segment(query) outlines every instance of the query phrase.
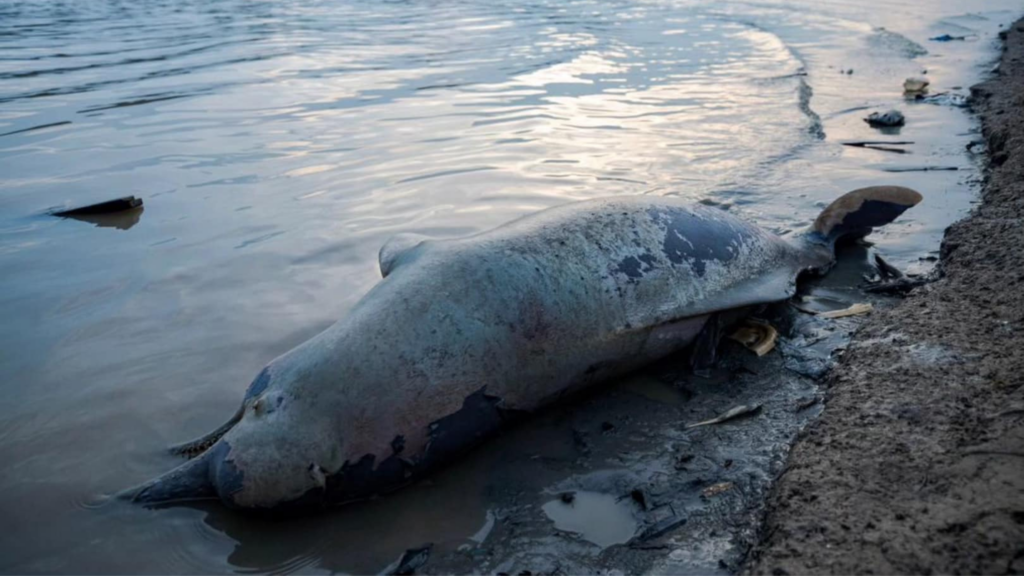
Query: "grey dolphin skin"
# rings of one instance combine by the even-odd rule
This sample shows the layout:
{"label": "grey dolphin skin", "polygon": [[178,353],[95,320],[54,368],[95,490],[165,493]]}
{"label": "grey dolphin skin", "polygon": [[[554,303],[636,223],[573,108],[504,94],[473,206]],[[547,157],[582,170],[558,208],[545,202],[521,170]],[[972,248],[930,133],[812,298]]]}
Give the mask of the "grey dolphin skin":
{"label": "grey dolphin skin", "polygon": [[907,188],[884,186],[854,190],[830,204],[808,231],[785,240],[720,210],[664,197],[628,197],[579,202],[549,209],[471,237],[441,241],[403,234],[383,247],[380,256],[383,278],[339,323],[268,364],[248,388],[239,411],[215,432],[172,449],[193,458],[165,475],[120,493],[118,497],[149,505],[217,497],[231,508],[263,510],[341,504],[397,489],[479,443],[515,414],[531,412],[590,384],[631,370],[686,347],[697,337],[710,314],[780,300],[793,296],[797,277],[804,272],[825,273],[834,263],[834,244],[843,236],[863,236],[919,202],[922,196]]}

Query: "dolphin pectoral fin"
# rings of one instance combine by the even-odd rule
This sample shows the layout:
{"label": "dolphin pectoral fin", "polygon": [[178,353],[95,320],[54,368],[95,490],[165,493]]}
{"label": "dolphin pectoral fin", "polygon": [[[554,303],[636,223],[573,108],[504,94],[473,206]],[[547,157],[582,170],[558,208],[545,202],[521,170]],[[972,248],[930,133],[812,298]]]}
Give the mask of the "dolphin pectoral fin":
{"label": "dolphin pectoral fin", "polygon": [[156,504],[174,501],[216,498],[217,492],[211,478],[211,463],[216,456],[215,451],[209,450],[202,457],[191,460],[172,470],[154,479],[140,485],[119,492],[116,496],[119,499],[142,504]]}
{"label": "dolphin pectoral fin", "polygon": [[690,368],[695,375],[706,377],[710,374],[709,370],[714,367],[717,359],[717,349],[725,334],[735,325],[760,308],[756,306],[746,306],[738,308],[717,312],[710,315],[692,345],[689,360]]}
{"label": "dolphin pectoral fin", "polygon": [[709,375],[709,369],[713,367],[717,358],[717,349],[722,337],[723,330],[722,313],[713,313],[707,320],[692,345],[689,358],[689,363],[692,373],[705,378]]}
{"label": "dolphin pectoral fin", "polygon": [[410,233],[401,233],[394,236],[385,243],[381,248],[378,255],[380,271],[383,278],[386,278],[404,258],[405,256],[410,255],[426,241],[430,239],[426,236]]}
{"label": "dolphin pectoral fin", "polygon": [[244,403],[229,420],[213,431],[193,440],[172,446],[168,449],[172,454],[187,457],[191,459],[202,453],[215,443],[235,425],[240,421],[244,413],[245,408]]}

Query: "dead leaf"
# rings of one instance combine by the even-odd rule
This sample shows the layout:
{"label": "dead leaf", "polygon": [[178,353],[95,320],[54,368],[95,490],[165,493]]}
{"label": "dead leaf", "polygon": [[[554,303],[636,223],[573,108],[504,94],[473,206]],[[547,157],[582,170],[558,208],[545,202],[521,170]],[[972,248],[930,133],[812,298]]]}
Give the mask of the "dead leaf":
{"label": "dead leaf", "polygon": [[773,349],[778,335],[777,331],[767,323],[754,321],[748,321],[728,337],[738,342],[750,350],[754,351],[759,357],[764,355]]}

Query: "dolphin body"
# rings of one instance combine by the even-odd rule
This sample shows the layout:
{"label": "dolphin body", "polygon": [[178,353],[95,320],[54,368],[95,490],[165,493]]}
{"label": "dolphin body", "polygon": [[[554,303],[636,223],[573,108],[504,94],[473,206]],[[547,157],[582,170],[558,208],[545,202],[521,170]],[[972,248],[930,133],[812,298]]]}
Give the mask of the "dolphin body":
{"label": "dolphin body", "polygon": [[270,362],[250,385],[236,414],[216,431],[171,449],[192,459],[160,477],[120,493],[120,497],[147,505],[217,497],[232,508],[265,510],[346,503],[396,489],[474,446],[519,412],[531,412],[585,386],[631,370],[684,348],[696,338],[712,313],[788,299],[801,272],[825,273],[834,264],[834,245],[841,237],[864,235],[921,201],[921,195],[907,188],[885,186],[854,190],[831,203],[808,231],[785,240],[723,211],[664,197],[622,197],[572,203],[527,216],[490,231],[461,239],[435,240],[403,234],[388,242],[379,253],[383,279],[354,306],[348,316],[308,341]]}

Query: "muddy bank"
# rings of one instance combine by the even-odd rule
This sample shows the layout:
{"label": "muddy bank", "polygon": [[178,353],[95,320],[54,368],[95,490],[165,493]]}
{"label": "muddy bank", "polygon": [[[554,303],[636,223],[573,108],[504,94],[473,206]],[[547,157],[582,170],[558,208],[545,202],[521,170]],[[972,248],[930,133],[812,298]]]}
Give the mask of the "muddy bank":
{"label": "muddy bank", "polygon": [[913,292],[902,305],[873,316],[856,335],[846,355],[827,379],[823,416],[803,431],[776,486],[772,489],[760,544],[751,552],[745,572],[756,574],[854,573],[1024,573],[1024,225],[1024,19],[1009,27],[999,69],[988,82],[973,87],[973,107],[980,113],[990,162],[981,205],[967,218],[947,229],[941,252],[941,280]]}

